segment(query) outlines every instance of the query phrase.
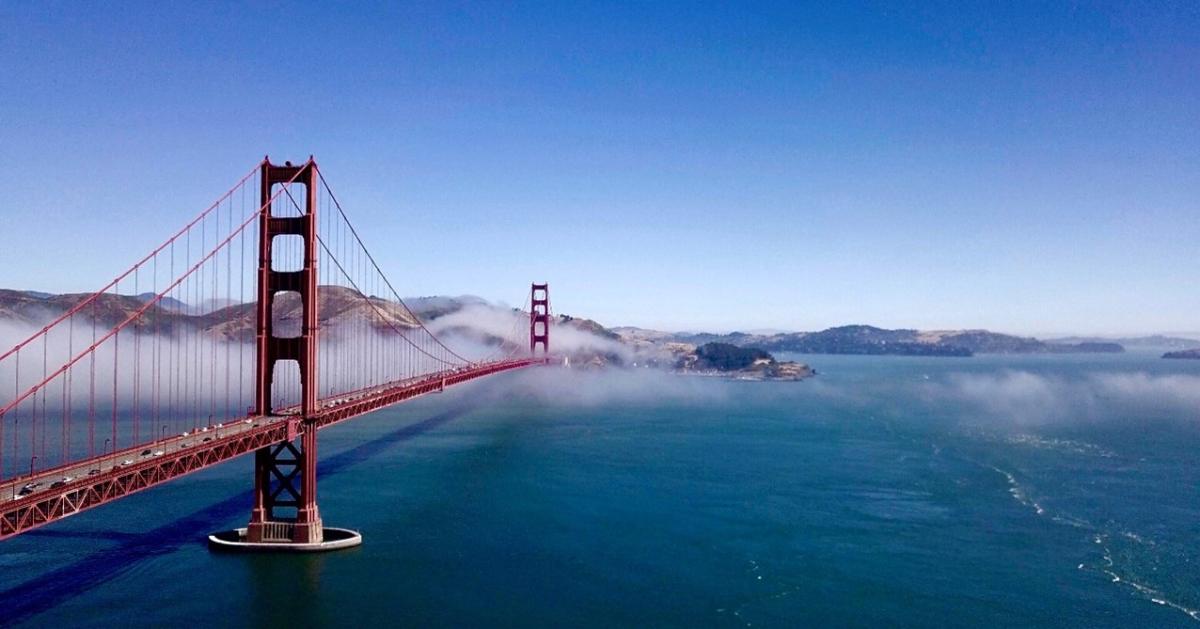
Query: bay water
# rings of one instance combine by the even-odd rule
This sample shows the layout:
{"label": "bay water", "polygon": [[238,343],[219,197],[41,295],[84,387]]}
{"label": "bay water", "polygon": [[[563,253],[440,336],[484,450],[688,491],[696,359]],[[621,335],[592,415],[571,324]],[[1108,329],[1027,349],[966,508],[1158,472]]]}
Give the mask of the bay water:
{"label": "bay water", "polygon": [[962,357],[958,358],[797,356],[820,372],[804,382],[746,382],[639,371],[586,372],[552,368],[502,375],[388,409],[321,432],[319,503],[325,523],[362,531],[365,544],[353,550],[305,556],[212,554],[203,541],[209,532],[245,525],[250,505],[250,458],[242,458],[0,543],[0,624],[31,627],[226,626],[855,626],[1188,627],[1200,620],[1200,361],[1168,361],[1153,354]]}

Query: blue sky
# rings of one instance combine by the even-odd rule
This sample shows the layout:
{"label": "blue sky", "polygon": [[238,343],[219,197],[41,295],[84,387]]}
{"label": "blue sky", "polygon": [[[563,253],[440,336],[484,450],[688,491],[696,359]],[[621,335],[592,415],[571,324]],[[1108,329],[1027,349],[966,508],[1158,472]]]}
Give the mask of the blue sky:
{"label": "blue sky", "polygon": [[928,328],[984,327],[1021,333],[1197,331],[1200,199],[1200,4],[1001,3],[964,9],[958,3],[849,5],[549,2],[333,7],[297,4],[216,5],[4,3],[0,18],[0,285],[60,292],[96,289],[214,199],[265,153],[280,161],[315,154],[343,203],[402,294],[471,294],[518,303],[531,280],[551,281],[555,311],[618,323],[677,329],[813,329],[849,323]]}

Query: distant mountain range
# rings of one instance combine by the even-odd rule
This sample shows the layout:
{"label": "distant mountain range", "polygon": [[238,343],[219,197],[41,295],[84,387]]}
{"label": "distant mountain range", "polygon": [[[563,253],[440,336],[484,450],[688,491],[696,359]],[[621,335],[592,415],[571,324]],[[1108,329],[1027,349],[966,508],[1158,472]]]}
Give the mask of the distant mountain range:
{"label": "distant mountain range", "polygon": [[[966,357],[978,354],[1120,353],[1128,348],[1145,349],[1195,350],[1168,352],[1171,358],[1200,358],[1200,341],[1164,335],[1113,339],[1093,337],[1070,337],[1045,340],[981,330],[943,330],[887,329],[866,325],[839,326],[815,332],[703,333],[676,333],[632,327],[608,328],[590,319],[558,315],[555,322],[593,340],[568,349],[573,361],[601,364],[671,365],[708,343],[719,343],[777,353],[887,355]],[[320,324],[332,332],[343,322],[366,320],[371,327],[406,329],[418,326],[416,317],[429,322],[475,306],[500,312],[510,311],[473,296],[432,296],[405,299],[411,312],[393,301],[372,296],[365,300],[359,292],[339,286],[321,286],[318,291]],[[170,332],[179,326],[199,328],[232,340],[248,341],[253,339],[256,313],[253,304],[210,301],[196,307],[170,298],[159,301],[139,321],[137,328],[148,332]],[[39,325],[69,309],[87,296],[0,289],[0,321],[13,321]],[[104,294],[80,316],[113,326],[145,306],[154,294],[131,296]],[[283,294],[278,300],[274,312],[281,332],[300,326],[300,303],[295,294]],[[487,343],[499,342],[498,338],[478,328],[468,319],[451,329]]]}
{"label": "distant mountain range", "polygon": [[1157,335],[1149,336],[1111,338],[1095,337],[1067,337],[1047,340],[1048,343],[1117,343],[1128,349],[1162,350],[1167,349],[1186,349],[1200,347],[1200,340],[1175,336]]}
{"label": "distant mountain range", "polygon": [[413,313],[424,320],[430,320],[456,312],[467,306],[486,306],[491,304],[480,297],[469,295],[457,296],[459,297],[439,296],[429,296],[410,298],[404,300]]}
{"label": "distant mountain range", "polygon": [[1022,337],[981,330],[925,331],[910,329],[885,329],[867,325],[850,325],[831,328],[816,332],[799,332],[764,334],[732,333],[726,334],[693,333],[673,334],[635,328],[616,328],[617,332],[630,341],[660,343],[672,342],[699,345],[712,342],[728,343],[742,347],[755,347],[766,351],[817,354],[899,355],[966,357],[978,354],[1120,353],[1125,350],[1119,343],[1087,340],[1075,343],[1043,341],[1032,337]]}
{"label": "distant mountain range", "polygon": [[[363,329],[364,325],[379,331],[404,331],[417,328],[421,322],[433,322],[470,307],[480,308],[452,324],[439,325],[442,331],[485,346],[514,346],[511,338],[513,309],[495,305],[475,296],[448,297],[444,296],[408,298],[404,304],[374,296],[365,298],[359,291],[340,286],[323,285],[318,287],[318,316],[322,337],[336,340],[340,334]],[[168,297],[148,306],[155,294],[126,295],[103,294],[75,315],[75,325],[90,326],[93,319],[106,330],[141,312],[131,327],[139,332],[170,335],[185,330],[199,330],[226,341],[253,342],[256,333],[257,311],[255,303],[232,303],[209,300],[197,307]],[[0,322],[20,323],[35,329],[65,313],[92,295],[88,294],[53,294],[31,291],[0,289]],[[617,335],[592,320],[558,315],[552,327],[569,329],[596,343],[581,343],[586,349],[571,353],[577,363],[622,364],[626,361],[616,350],[620,345]],[[299,335],[302,316],[301,301],[296,293],[286,292],[276,298],[273,310],[276,333],[282,336]],[[504,338],[488,330],[504,330]]]}
{"label": "distant mountain range", "polygon": [[[229,340],[249,341],[254,338],[257,312],[254,303],[241,303],[222,306],[217,302],[210,302],[195,308],[173,299],[164,299],[148,307],[133,325],[140,331],[152,333],[173,333],[182,328],[199,329]],[[321,286],[318,290],[319,323],[333,331],[343,322],[362,319],[375,328],[415,328],[418,321],[397,303],[375,297],[364,300],[361,294],[351,289],[338,286]],[[51,295],[0,289],[0,321],[11,321],[37,326],[68,311],[90,295],[86,294]],[[107,327],[115,326],[146,307],[153,295],[130,295],[103,294],[76,315],[81,322],[95,321]],[[301,322],[301,304],[297,293],[285,293],[276,298],[274,313],[278,333],[287,336],[299,333]]]}

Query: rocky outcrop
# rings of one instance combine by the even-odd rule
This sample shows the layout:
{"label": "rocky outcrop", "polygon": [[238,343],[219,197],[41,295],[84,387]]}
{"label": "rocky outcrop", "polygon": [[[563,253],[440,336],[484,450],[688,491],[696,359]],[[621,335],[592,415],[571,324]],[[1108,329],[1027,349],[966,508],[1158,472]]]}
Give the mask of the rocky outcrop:
{"label": "rocky outcrop", "polygon": [[815,371],[805,364],[788,361],[777,361],[771,354],[756,348],[744,348],[726,343],[706,343],[680,355],[674,367],[678,373],[726,377],[748,380],[801,380],[815,375]]}

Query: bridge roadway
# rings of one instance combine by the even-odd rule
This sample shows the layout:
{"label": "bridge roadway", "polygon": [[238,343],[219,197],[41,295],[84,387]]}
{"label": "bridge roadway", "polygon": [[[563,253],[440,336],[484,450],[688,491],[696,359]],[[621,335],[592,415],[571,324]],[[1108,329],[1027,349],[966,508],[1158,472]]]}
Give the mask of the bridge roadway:
{"label": "bridge roadway", "polygon": [[[303,432],[305,425],[297,415],[298,409],[290,408],[271,416],[249,416],[109,453],[96,457],[5,480],[0,485],[0,540],[147,488],[254,451],[262,447],[294,439]],[[545,359],[526,358],[485,363],[435,373],[431,375],[340,395],[320,401],[320,411],[310,420],[319,429],[422,395],[441,391],[450,386],[492,374],[546,363]]]}

